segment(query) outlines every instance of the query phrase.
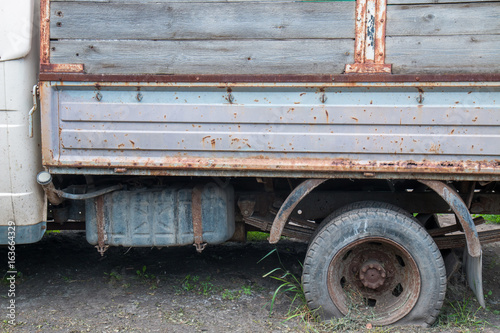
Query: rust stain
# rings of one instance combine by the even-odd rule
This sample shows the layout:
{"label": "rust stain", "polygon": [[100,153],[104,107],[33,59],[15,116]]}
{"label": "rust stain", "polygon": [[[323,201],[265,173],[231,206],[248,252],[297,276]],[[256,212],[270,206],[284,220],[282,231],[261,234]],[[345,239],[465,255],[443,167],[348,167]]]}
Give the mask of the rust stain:
{"label": "rust stain", "polygon": [[[361,161],[344,158],[323,159],[303,158],[299,159],[281,158],[274,158],[260,154],[247,156],[249,158],[219,158],[185,157],[172,156],[150,162],[146,167],[144,159],[121,157],[115,158],[112,162],[106,158],[95,158],[90,161],[81,161],[72,163],[62,162],[58,160],[45,160],[45,166],[52,167],[106,167],[112,165],[116,167],[124,167],[132,170],[139,167],[149,169],[148,174],[155,175],[168,174],[168,170],[180,170],[192,168],[197,169],[213,168],[219,170],[271,171],[276,170],[302,172],[324,172],[328,173],[337,172],[396,172],[403,177],[404,173],[443,174],[451,174],[459,180],[463,175],[468,175],[472,172],[480,172],[484,174],[500,174],[500,160],[491,161],[485,160],[481,161],[461,160],[443,162],[421,161],[396,161],[392,162],[370,161]],[[162,168],[158,168],[159,164],[162,164]]]}
{"label": "rust stain", "polygon": [[232,83],[263,83],[267,82],[274,83],[284,82],[293,83],[324,82],[351,83],[370,82],[432,82],[500,82],[500,73],[486,74],[475,73],[471,74],[425,74],[421,75],[405,74],[396,74],[388,75],[384,73],[380,74],[375,73],[369,74],[358,73],[348,74],[323,74],[319,75],[313,74],[283,74],[279,75],[267,74],[239,74],[227,75],[223,74],[215,75],[198,75],[196,80],[194,75],[141,74],[137,75],[107,74],[63,73],[49,72],[41,72],[39,76],[40,81],[60,81],[83,82],[125,82],[132,83],[141,82],[164,83],[200,82],[209,83],[213,82]]}

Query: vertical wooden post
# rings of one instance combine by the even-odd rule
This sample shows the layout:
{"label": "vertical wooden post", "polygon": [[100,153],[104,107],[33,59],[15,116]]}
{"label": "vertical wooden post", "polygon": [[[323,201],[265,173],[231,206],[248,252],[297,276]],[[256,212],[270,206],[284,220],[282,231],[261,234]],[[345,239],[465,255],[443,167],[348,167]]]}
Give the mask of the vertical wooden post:
{"label": "vertical wooden post", "polygon": [[355,47],[354,64],[347,64],[345,68],[345,73],[391,73],[391,64],[385,64],[385,40],[386,18],[387,0],[357,0],[356,6],[355,25]]}
{"label": "vertical wooden post", "polygon": [[40,3],[40,73],[47,72],[59,72],[80,73],[84,73],[84,68],[83,64],[50,64],[50,19],[51,15],[50,8],[50,0],[41,0]]}

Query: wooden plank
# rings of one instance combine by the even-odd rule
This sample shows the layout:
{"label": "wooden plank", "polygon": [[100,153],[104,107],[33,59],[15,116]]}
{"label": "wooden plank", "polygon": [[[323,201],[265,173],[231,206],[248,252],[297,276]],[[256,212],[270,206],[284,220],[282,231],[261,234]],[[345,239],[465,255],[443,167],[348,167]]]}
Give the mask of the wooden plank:
{"label": "wooden plank", "polygon": [[[49,0],[52,2],[83,2],[88,3],[92,2],[109,3],[155,3],[178,2],[183,2],[195,4],[195,3],[214,2],[228,3],[239,2],[255,2],[257,3],[270,2],[270,0]],[[304,0],[300,2],[353,2],[356,0]],[[273,0],[279,2],[297,2],[297,0]]]}
{"label": "wooden plank", "polygon": [[500,35],[461,35],[459,36],[424,36],[402,37],[387,37],[386,42],[387,52],[386,63],[392,64],[393,74],[423,74],[427,73],[438,74],[467,73],[500,73],[500,67],[499,59],[500,49]]}
{"label": "wooden plank", "polygon": [[84,63],[86,73],[95,74],[142,74],[146,73],[163,74],[295,74],[322,73],[342,73],[344,64],[353,62],[352,50],[354,42],[352,39],[335,39],[331,40],[249,40],[231,41],[88,41],[68,40],[51,42],[51,63]]}
{"label": "wooden plank", "polygon": [[179,39],[244,39],[255,38],[278,39],[301,38],[354,38],[354,2],[312,3],[200,3],[195,6],[191,3],[150,3],[146,4],[90,3],[64,2],[66,3],[52,3],[50,33],[51,39],[131,39],[135,40],[150,39],[158,40]]}
{"label": "wooden plank", "polygon": [[[433,238],[439,249],[448,249],[466,247],[466,240],[464,234],[458,234],[460,235],[455,235],[439,237]],[[491,243],[500,241],[500,229],[495,229],[487,231],[478,232],[479,239],[481,244]]]}
{"label": "wooden plank", "polygon": [[391,5],[401,5],[422,4],[438,4],[467,3],[471,3],[486,2],[491,3],[500,1],[500,0],[388,0],[388,4]]}
{"label": "wooden plank", "polygon": [[388,6],[388,13],[387,36],[412,36],[416,35],[421,36],[448,35],[481,34],[500,34],[500,2],[494,3],[454,4],[440,4],[416,6]]}

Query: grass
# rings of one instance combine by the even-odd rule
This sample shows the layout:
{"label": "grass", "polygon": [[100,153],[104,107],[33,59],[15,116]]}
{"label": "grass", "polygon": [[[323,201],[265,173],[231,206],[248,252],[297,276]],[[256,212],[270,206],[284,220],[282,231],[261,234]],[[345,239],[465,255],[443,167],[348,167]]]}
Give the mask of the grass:
{"label": "grass", "polygon": [[116,272],[115,271],[109,272],[111,273],[104,272],[104,274],[108,276],[111,282],[117,282],[122,280],[122,276]]}
{"label": "grass", "polygon": [[147,267],[144,265],[141,270],[136,270],[136,274],[138,279],[142,281],[145,285],[146,284],[150,285],[150,289],[153,290],[158,288],[159,279],[153,274],[147,272]]}
{"label": "grass", "polygon": [[438,318],[437,325],[440,328],[469,328],[474,327],[476,328],[483,327],[488,324],[488,322],[479,318],[478,314],[481,310],[481,307],[473,304],[471,297],[460,301],[449,302],[442,310]]}
{"label": "grass", "polygon": [[227,300],[237,300],[243,295],[251,296],[252,294],[252,288],[251,286],[247,286],[243,285],[240,289],[235,290],[225,289],[222,290],[221,295],[222,299]]}
{"label": "grass", "polygon": [[210,283],[211,277],[209,276],[202,280],[198,275],[193,275],[188,274],[181,282],[181,287],[182,291],[187,292],[192,292],[197,294],[207,296],[211,295],[216,289],[211,281]]}
{"label": "grass", "polygon": [[359,292],[352,290],[346,294],[348,312],[345,316],[327,321],[323,321],[315,310],[310,310],[307,305],[307,300],[300,279],[286,269],[282,262],[277,249],[273,249],[260,260],[259,263],[275,252],[279,262],[279,267],[273,269],[264,275],[280,282],[279,286],[275,290],[270,301],[270,310],[269,315],[271,315],[277,299],[280,295],[284,294],[288,296],[291,301],[287,312],[285,316],[285,321],[297,318],[304,324],[306,332],[337,332],[370,329],[373,332],[389,332],[392,328],[374,328],[371,323],[375,318],[374,313],[367,313],[364,304],[363,297]]}
{"label": "grass", "polygon": [[247,241],[250,242],[256,242],[267,241],[269,236],[269,233],[262,232],[256,231],[251,231],[247,232]]}
{"label": "grass", "polygon": [[493,224],[500,224],[500,215],[482,214],[480,215],[474,215],[474,217],[479,216],[483,217],[486,221],[486,223]]}
{"label": "grass", "polygon": [[[285,319],[288,320],[298,317],[307,322],[312,321],[315,317],[312,311],[310,311],[307,305],[307,301],[305,295],[300,279],[286,269],[282,262],[277,249],[273,249],[262,258],[259,263],[274,253],[276,253],[280,266],[280,267],[275,268],[262,276],[265,277],[269,277],[281,283],[274,292],[270,302],[270,306],[269,315],[271,315],[274,308],[277,297],[282,294],[288,294],[291,298],[291,302]],[[303,265],[299,262],[301,266]]]}
{"label": "grass", "polygon": [[240,299],[244,295],[251,296],[253,293],[252,286],[248,285],[243,285],[239,288],[235,289],[223,288],[219,286],[215,286],[211,281],[211,276],[207,276],[204,278],[200,278],[200,276],[188,274],[182,279],[180,283],[180,287],[175,287],[177,294],[189,293],[193,293],[198,295],[209,296],[216,294],[220,294],[221,298],[224,300],[236,300]]}

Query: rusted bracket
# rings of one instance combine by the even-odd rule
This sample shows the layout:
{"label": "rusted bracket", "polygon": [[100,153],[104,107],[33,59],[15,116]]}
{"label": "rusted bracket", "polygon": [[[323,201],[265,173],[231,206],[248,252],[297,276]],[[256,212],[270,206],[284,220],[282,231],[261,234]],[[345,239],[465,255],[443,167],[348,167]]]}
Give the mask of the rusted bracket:
{"label": "rusted bracket", "polygon": [[294,209],[301,200],[314,189],[318,186],[326,181],[328,179],[310,179],[303,182],[293,190],[283,203],[274,220],[271,229],[270,233],[269,242],[273,244],[278,242],[282,234],[284,228],[288,220]]}
{"label": "rusted bracket", "polygon": [[50,61],[50,0],[41,0],[40,3],[40,72],[42,73],[46,72],[69,73],[84,73],[84,64],[51,64]]}
{"label": "rusted bracket", "polygon": [[479,257],[481,254],[481,246],[475,225],[471,215],[465,203],[456,191],[454,191],[451,187],[440,181],[420,180],[418,181],[427,186],[433,190],[445,200],[450,206],[453,211],[456,215],[464,231],[467,242],[468,253],[473,257]]}
{"label": "rusted bracket", "polygon": [[457,217],[463,229],[467,244],[467,250],[464,254],[464,263],[465,263],[467,279],[472,290],[481,306],[485,307],[485,303],[482,284],[482,254],[480,240],[474,222],[466,204],[454,189],[440,181],[420,180],[418,181],[424,184],[433,190],[447,202]]}
{"label": "rusted bracket", "polygon": [[102,257],[106,251],[110,247],[105,244],[107,240],[107,236],[105,230],[104,204],[104,197],[101,195],[95,199],[96,213],[97,226],[98,240],[98,245],[95,246]]}
{"label": "rusted bracket", "polygon": [[485,301],[483,292],[482,279],[482,255],[478,257],[472,257],[464,249],[464,254],[463,258],[468,283],[471,289],[474,293],[480,305],[485,309]]}
{"label": "rusted bracket", "polygon": [[202,218],[202,204],[201,200],[203,185],[198,185],[193,188],[192,193],[192,219],[194,238],[194,245],[196,248],[196,252],[200,253],[204,250],[207,244],[203,242],[203,238],[202,233],[203,235]]}
{"label": "rusted bracket", "polygon": [[385,64],[385,42],[386,20],[387,0],[356,0],[355,45],[354,64],[347,64],[345,68],[345,73],[386,73],[390,74],[392,70],[390,64]]}

